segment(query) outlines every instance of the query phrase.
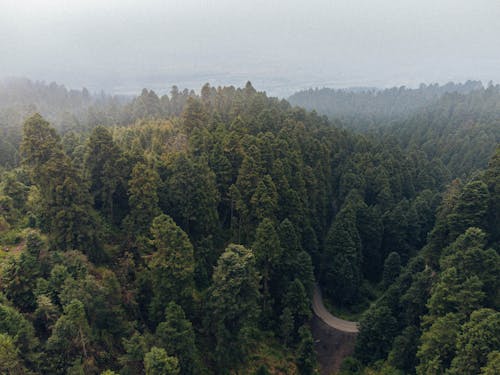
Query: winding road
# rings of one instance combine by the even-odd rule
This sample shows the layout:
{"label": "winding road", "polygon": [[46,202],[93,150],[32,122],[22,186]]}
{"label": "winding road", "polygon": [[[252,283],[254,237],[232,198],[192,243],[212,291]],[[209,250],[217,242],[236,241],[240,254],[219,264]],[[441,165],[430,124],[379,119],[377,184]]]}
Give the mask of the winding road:
{"label": "winding road", "polygon": [[312,305],[313,310],[314,314],[330,327],[342,332],[351,333],[358,333],[358,322],[354,322],[341,319],[332,315],[324,306],[321,292],[318,286],[316,284],[314,291]]}

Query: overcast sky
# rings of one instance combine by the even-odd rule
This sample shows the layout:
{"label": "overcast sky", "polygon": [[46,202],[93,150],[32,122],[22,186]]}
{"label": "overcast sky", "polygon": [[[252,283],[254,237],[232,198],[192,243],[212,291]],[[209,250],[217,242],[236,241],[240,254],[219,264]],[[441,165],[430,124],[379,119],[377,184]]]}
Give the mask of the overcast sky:
{"label": "overcast sky", "polygon": [[256,88],[277,95],[287,95],[299,88],[320,87],[415,85],[421,82],[463,81],[469,79],[500,82],[500,0],[213,0],[0,0],[0,77],[25,76],[35,80],[56,81],[72,88],[88,87],[93,90],[105,89],[110,92],[135,92],[145,86],[161,91],[174,84],[198,89],[202,83],[242,85],[250,79]]}

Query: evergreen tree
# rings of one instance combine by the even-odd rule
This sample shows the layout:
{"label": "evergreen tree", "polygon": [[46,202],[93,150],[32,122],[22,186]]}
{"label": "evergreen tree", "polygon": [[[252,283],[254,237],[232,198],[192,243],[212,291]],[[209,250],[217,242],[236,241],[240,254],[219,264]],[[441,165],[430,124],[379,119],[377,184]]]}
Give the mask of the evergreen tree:
{"label": "evergreen tree", "polygon": [[479,373],[481,368],[487,365],[489,353],[500,350],[500,313],[490,309],[480,309],[475,311],[471,314],[469,322],[463,325],[461,332],[457,339],[457,353],[452,361],[449,373],[454,375],[463,374],[475,374]]}
{"label": "evergreen tree", "polygon": [[194,265],[193,248],[186,233],[176,225],[172,218],[163,214],[154,219],[151,228],[151,233],[153,237],[151,243],[155,251],[150,257],[147,262],[151,271],[153,296],[150,307],[151,318],[153,322],[157,323],[161,321],[166,307],[171,300],[185,305],[190,303],[192,298],[194,286]]}
{"label": "evergreen tree", "polygon": [[138,235],[144,235],[154,219],[160,212],[158,206],[158,193],[159,177],[156,171],[150,168],[146,165],[142,163],[138,163],[133,168],[128,190],[130,211],[129,215],[125,219],[125,226],[129,232]]}
{"label": "evergreen tree", "polygon": [[281,256],[282,248],[281,250],[279,239],[272,221],[266,218],[261,222],[257,228],[255,241],[252,247],[253,253],[255,254],[256,264],[262,276],[262,290],[264,307],[263,305],[263,319],[269,322],[272,318],[273,314],[272,307],[274,302],[270,291],[274,290],[274,286],[269,284],[276,279],[276,274]]}
{"label": "evergreen tree", "polygon": [[209,299],[211,328],[216,340],[215,355],[219,371],[226,371],[237,363],[244,361],[256,322],[259,315],[259,302],[260,297],[259,288],[260,277],[255,267],[255,257],[251,251],[240,245],[233,244],[228,246],[219,259],[213,275],[213,284],[210,290],[210,301]]}
{"label": "evergreen tree", "polygon": [[183,374],[197,374],[199,371],[196,345],[195,344],[195,333],[190,321],[186,319],[184,312],[181,307],[173,302],[170,302],[165,311],[165,320],[157,326],[155,334],[159,347],[163,348],[174,356],[179,359],[180,372]]}
{"label": "evergreen tree", "polygon": [[315,369],[316,365],[316,356],[314,346],[314,342],[309,326],[302,326],[299,330],[300,342],[298,352],[297,366],[301,374],[308,375],[312,375],[316,373]]}
{"label": "evergreen tree", "polygon": [[397,252],[393,252],[389,254],[384,263],[383,276],[383,284],[386,288],[394,282],[399,275],[401,268],[401,262],[399,254]]}
{"label": "evergreen tree", "polygon": [[324,268],[322,274],[322,279],[325,286],[325,292],[335,299],[341,304],[348,304],[353,303],[357,300],[362,279],[361,268],[361,247],[359,235],[356,226],[356,218],[353,208],[347,207],[340,212],[336,217],[328,233],[324,247]]}
{"label": "evergreen tree", "polygon": [[32,180],[39,186],[43,205],[42,214],[42,228],[50,233],[50,237],[55,246],[63,250],[76,249],[84,251],[94,261],[102,261],[105,257],[99,242],[98,223],[91,207],[91,198],[80,177],[63,151],[60,138],[55,131],[40,115],[36,114],[26,120],[24,127],[23,140],[21,145],[24,158],[23,164],[31,171]]}
{"label": "evergreen tree", "polygon": [[90,183],[90,192],[93,198],[95,208],[103,213],[109,219],[113,219],[115,212],[114,208],[118,189],[118,185],[122,182],[123,165],[120,164],[120,150],[115,144],[110,133],[106,128],[101,126],[94,128],[86,144],[86,151],[84,163],[85,167],[85,174]]}
{"label": "evergreen tree", "polygon": [[162,348],[152,347],[150,351],[145,355],[144,360],[145,371],[146,375],[176,375],[180,374],[179,364],[177,358],[173,357],[167,355],[166,351]]}

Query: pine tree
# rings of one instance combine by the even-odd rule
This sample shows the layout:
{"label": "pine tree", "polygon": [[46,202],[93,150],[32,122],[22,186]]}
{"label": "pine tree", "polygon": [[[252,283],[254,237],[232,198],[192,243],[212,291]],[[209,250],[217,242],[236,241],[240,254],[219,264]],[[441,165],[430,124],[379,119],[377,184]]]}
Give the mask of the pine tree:
{"label": "pine tree", "polygon": [[157,172],[146,165],[142,163],[138,163],[133,168],[128,190],[130,211],[129,215],[125,219],[124,224],[129,233],[133,233],[137,235],[143,235],[147,232],[152,221],[160,212],[158,205],[158,187],[160,180]]}
{"label": "pine tree", "polygon": [[260,297],[259,288],[260,277],[255,266],[255,257],[251,251],[240,245],[230,244],[219,259],[213,275],[213,284],[210,290],[209,298],[211,329],[216,341],[215,356],[219,371],[226,371],[237,363],[242,361],[246,358],[248,346],[259,315],[259,301]]}
{"label": "pine tree", "polygon": [[176,225],[172,218],[163,214],[154,219],[150,230],[153,237],[151,243],[155,251],[152,256],[148,259],[147,263],[151,271],[153,296],[150,307],[151,318],[153,322],[159,323],[163,318],[165,309],[170,301],[175,301],[180,304],[186,305],[191,303],[194,287],[194,266],[193,247],[184,231]]}
{"label": "pine tree", "polygon": [[350,207],[346,207],[337,215],[327,235],[324,247],[324,268],[322,272],[322,279],[325,286],[325,292],[336,299],[340,304],[344,303],[349,304],[357,300],[362,279],[361,265],[362,261],[361,256],[361,245],[359,235],[356,226],[356,218],[354,210]]}
{"label": "pine tree", "polygon": [[155,336],[159,347],[163,348],[169,353],[179,359],[179,365],[181,373],[186,375],[195,374],[199,371],[196,345],[195,344],[195,333],[191,323],[186,317],[182,308],[173,302],[169,302],[165,311],[165,320],[158,325],[156,329]]}

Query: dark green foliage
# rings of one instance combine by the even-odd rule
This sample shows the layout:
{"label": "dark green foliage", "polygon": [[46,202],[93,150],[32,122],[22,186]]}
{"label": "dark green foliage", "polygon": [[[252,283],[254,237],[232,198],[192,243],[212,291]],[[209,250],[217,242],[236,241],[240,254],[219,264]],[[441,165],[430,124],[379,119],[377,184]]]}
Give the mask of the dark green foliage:
{"label": "dark green foliage", "polygon": [[12,338],[13,343],[19,352],[19,355],[25,366],[32,369],[36,368],[36,362],[38,355],[36,351],[38,344],[38,340],[35,336],[35,332],[31,323],[27,320],[16,310],[3,304],[0,304],[0,333],[8,335]]}
{"label": "dark green foliage", "polygon": [[266,218],[261,222],[257,228],[254,242],[252,246],[252,250],[255,255],[257,268],[260,270],[262,287],[262,294],[264,301],[262,313],[262,320],[268,323],[272,321],[274,315],[273,306],[275,302],[271,292],[277,289],[275,284],[278,277],[279,262],[282,258],[282,248],[281,248],[278,235],[271,220]]}
{"label": "dark green foliage", "polygon": [[50,372],[55,373],[64,373],[64,368],[68,367],[77,359],[81,359],[87,360],[92,354],[90,351],[92,347],[90,334],[90,330],[83,304],[79,300],[74,300],[65,306],[63,315],[59,318],[55,324],[51,335],[47,341],[47,350],[51,355],[50,363],[46,364]]}
{"label": "dark green foliage", "polygon": [[290,307],[286,307],[280,317],[280,334],[282,338],[283,342],[285,346],[289,343],[295,330],[295,325],[294,316]]}
{"label": "dark green foliage", "polygon": [[138,235],[146,233],[153,220],[160,212],[158,205],[158,188],[160,179],[157,172],[141,162],[134,166],[129,183],[128,189],[130,212],[126,218],[124,224],[130,233],[134,233]]}
{"label": "dark green foliage", "polygon": [[448,217],[450,228],[450,236],[453,239],[470,227],[475,227],[484,228],[486,223],[485,222],[488,206],[489,196],[487,185],[481,181],[472,181],[464,186],[453,211]]}
{"label": "dark green foliage", "polygon": [[160,205],[164,211],[169,213],[174,219],[193,239],[198,240],[209,235],[217,234],[218,213],[217,208],[219,197],[216,185],[215,175],[210,168],[205,159],[195,159],[182,153],[171,157],[166,161],[162,175],[163,184],[161,188]]}
{"label": "dark green foliage", "polygon": [[18,259],[12,258],[5,265],[2,273],[1,280],[2,290],[6,297],[10,299],[22,312],[30,312],[34,310],[36,305],[34,291],[36,284],[36,280],[41,274],[41,267],[39,258],[43,245],[41,238],[36,232],[30,232],[27,236],[26,251],[22,253]]}
{"label": "dark green foliage", "polygon": [[193,295],[194,281],[194,267],[193,248],[186,233],[176,225],[172,218],[163,214],[154,219],[151,228],[151,233],[153,237],[151,243],[154,249],[154,253],[149,258],[147,263],[151,273],[152,287],[152,291],[153,295],[150,307],[151,320],[156,323],[160,322],[164,315],[165,309],[170,301],[175,301],[178,303],[185,305],[190,303]]}
{"label": "dark green foliage", "polygon": [[213,275],[213,284],[210,291],[210,326],[216,340],[215,357],[219,370],[225,371],[245,359],[252,335],[252,331],[256,328],[256,320],[259,314],[258,302],[260,298],[259,287],[260,277],[255,268],[255,257],[251,251],[240,245],[229,245],[219,259]]}
{"label": "dark green foliage", "polygon": [[44,230],[50,232],[51,239],[55,246],[62,250],[78,249],[85,252],[93,261],[102,261],[105,257],[99,242],[98,223],[91,207],[91,198],[80,177],[68,157],[64,154],[60,140],[54,129],[40,115],[36,114],[25,121],[23,139],[21,147],[24,158],[22,163],[30,170],[33,181],[38,185],[42,202],[42,210],[40,214],[41,225]]}
{"label": "dark green foliage", "polygon": [[197,374],[199,371],[199,365],[197,355],[197,349],[195,343],[195,334],[191,322],[186,319],[184,312],[181,307],[173,302],[170,302],[165,311],[165,320],[158,325],[156,329],[155,334],[158,346],[165,349],[166,352],[178,358],[180,370],[182,374]]}
{"label": "dark green foliage", "polygon": [[[289,286],[283,301],[283,306],[285,306],[284,312],[289,309],[293,318],[294,328],[293,332],[298,332],[300,327],[309,322],[311,318],[312,314],[310,306],[310,299],[303,285],[299,279],[295,279]],[[299,339],[295,334],[294,340]]]}
{"label": "dark green foliage", "polygon": [[458,334],[460,330],[461,316],[455,313],[450,313],[437,319],[428,330],[423,333],[420,339],[420,345],[417,354],[420,363],[417,368],[417,374],[442,374],[450,365],[455,353],[456,342]]}
{"label": "dark green foliage", "polygon": [[344,359],[341,365],[341,366],[339,374],[342,375],[349,375],[360,374],[363,369],[362,365],[358,360],[354,358],[349,356]]}
{"label": "dark green foliage", "polygon": [[121,158],[121,152],[115,144],[109,131],[105,128],[100,126],[95,128],[87,141],[85,158],[84,163],[85,174],[90,183],[90,190],[96,210],[100,211],[109,219],[114,223],[117,223],[116,211],[115,206],[120,205],[120,186],[122,191],[125,177],[124,164]]}
{"label": "dark green foliage", "polygon": [[393,283],[399,275],[401,270],[401,262],[399,254],[397,252],[393,252],[389,254],[384,263],[383,275],[382,277],[383,284],[386,288]]}
{"label": "dark green foliage", "polygon": [[316,354],[314,348],[314,341],[309,327],[305,325],[299,328],[300,343],[298,348],[298,352],[297,365],[300,374],[307,375],[312,375],[316,373],[315,369],[316,365]]}
{"label": "dark green foliage", "polygon": [[124,353],[120,358],[120,363],[122,364],[124,373],[129,374],[140,374],[144,372],[144,367],[143,360],[147,351],[147,344],[145,339],[142,335],[135,331],[132,336],[128,339],[123,339]]}
{"label": "dark green foliage", "polygon": [[[1,248],[0,371],[60,374],[97,374],[109,369],[125,375],[150,373],[213,374],[281,371],[275,360],[295,362],[303,375],[317,372],[313,340],[309,327],[311,299],[315,281],[336,307],[370,306],[362,318],[354,359],[346,361],[342,371],[388,373],[494,373],[498,367],[497,312],[499,306],[498,149],[484,173],[479,171],[498,142],[498,87],[470,89],[474,84],[383,91],[377,94],[335,94],[367,105],[351,118],[344,113],[347,123],[334,122],[260,93],[248,83],[244,88],[203,86],[200,95],[176,87],[161,97],[147,89],[134,99],[95,98],[84,92],[70,92],[58,85],[24,84],[54,100],[29,96],[56,128],[37,115],[26,120],[24,137],[16,126],[26,109],[15,110],[9,117],[0,107],[0,239]],[[362,135],[338,128],[353,125],[379,129]],[[367,122],[358,120],[377,106],[379,113]],[[61,115],[64,95],[70,108]],[[444,91],[459,91],[463,94],[443,95]],[[387,102],[399,103],[387,112]],[[416,107],[432,102],[424,111]]]}
{"label": "dark green foliage", "polygon": [[418,342],[421,332],[416,326],[408,326],[403,330],[401,334],[394,339],[392,350],[390,352],[388,358],[389,363],[396,368],[403,370],[407,373],[414,373],[417,364],[416,357]]}
{"label": "dark green foliage", "polygon": [[454,375],[463,374],[477,374],[487,363],[489,353],[500,350],[500,312],[489,309],[480,309],[471,314],[469,322],[463,325],[461,332],[457,339],[457,353],[451,364],[449,373]]}
{"label": "dark green foliage", "polygon": [[365,363],[375,362],[376,360],[383,359],[389,352],[392,346],[392,342],[397,333],[398,322],[387,306],[382,305],[368,310],[360,321],[360,332],[356,341],[356,356]]}
{"label": "dark green foliage", "polygon": [[489,164],[484,177],[484,182],[487,184],[489,193],[490,200],[488,206],[487,223],[492,242],[497,244],[500,243],[500,229],[498,224],[500,221],[500,146],[498,146],[495,153],[490,160]]}
{"label": "dark green foliage", "polygon": [[325,242],[324,257],[323,282],[326,287],[324,291],[341,304],[350,304],[357,300],[362,279],[361,268],[361,244],[356,225],[356,217],[353,208],[347,207],[342,210],[336,217],[329,231]]}

